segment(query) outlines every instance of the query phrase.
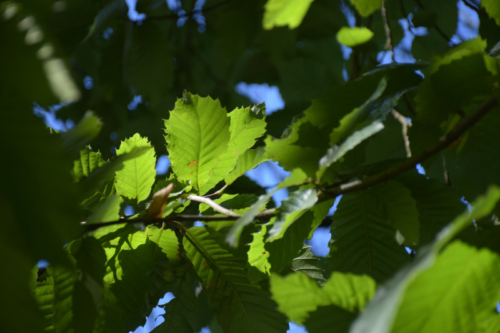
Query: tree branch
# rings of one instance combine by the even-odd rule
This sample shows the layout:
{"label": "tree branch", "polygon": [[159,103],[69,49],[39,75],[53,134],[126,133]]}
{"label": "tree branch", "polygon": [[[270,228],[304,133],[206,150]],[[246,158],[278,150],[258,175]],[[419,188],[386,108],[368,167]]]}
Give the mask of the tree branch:
{"label": "tree branch", "polygon": [[195,201],[206,204],[212,208],[216,211],[227,216],[240,217],[241,217],[241,215],[234,212],[221,206],[213,201],[209,198],[195,195],[188,195],[187,199],[190,200]]}
{"label": "tree branch", "polygon": [[[83,225],[85,232],[93,231],[106,226],[121,224],[133,224],[137,223],[146,226],[154,224],[178,221],[227,221],[236,220],[241,217],[238,213],[237,216],[216,216],[212,215],[208,216],[198,215],[188,215],[178,214],[176,215],[168,216],[164,218],[155,218],[151,219],[146,217],[137,219],[129,220],[122,219],[115,221],[87,224]],[[276,215],[276,208],[265,210],[255,215],[255,219],[268,219]]]}
{"label": "tree branch", "polygon": [[383,19],[384,28],[386,37],[386,43],[384,47],[385,50],[389,50],[391,54],[391,58],[393,62],[396,62],[393,48],[392,35],[387,15],[386,2],[384,1],[382,2],[381,11],[381,15]]}
{"label": "tree branch", "polygon": [[[499,104],[496,96],[494,96],[480,106],[473,112],[461,120],[454,128],[444,135],[434,144],[416,156],[403,161],[397,165],[380,173],[362,180],[358,180],[345,184],[338,184],[320,195],[318,202],[324,201],[340,195],[362,190],[394,178],[404,172],[413,168],[418,164],[438,153],[455,141],[474,125],[491,110]],[[92,231],[102,227],[112,225],[130,223],[139,223],[145,226],[158,223],[163,223],[177,221],[225,221],[236,220],[242,216],[220,206],[208,198],[191,195],[187,199],[206,203],[217,211],[229,212],[232,215],[220,216],[186,215],[179,214],[170,216],[163,218],[147,218],[128,220],[123,219],[116,221],[88,224],[83,223],[86,232]],[[276,208],[265,210],[255,215],[255,219],[268,219],[276,215]]]}
{"label": "tree branch", "polygon": [[326,195],[335,196],[365,189],[378,184],[389,180],[397,176],[406,171],[416,167],[416,165],[435,155],[455,141],[497,105],[498,101],[496,96],[494,96],[480,106],[473,112],[461,120],[454,128],[444,135],[434,144],[423,151],[419,154],[400,163],[380,173],[362,180],[358,180],[339,186],[328,191]]}

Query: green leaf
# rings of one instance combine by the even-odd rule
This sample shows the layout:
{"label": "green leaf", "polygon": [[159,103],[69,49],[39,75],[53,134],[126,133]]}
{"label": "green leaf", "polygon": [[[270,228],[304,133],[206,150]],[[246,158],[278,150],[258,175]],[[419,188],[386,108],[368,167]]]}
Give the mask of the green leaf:
{"label": "green leaf", "polygon": [[243,175],[248,171],[253,169],[260,164],[269,160],[265,155],[264,147],[260,147],[256,149],[250,149],[246,151],[238,157],[235,169],[229,173],[225,177],[225,181],[227,185],[232,184],[235,180]]}
{"label": "green leaf", "polygon": [[266,132],[265,111],[256,107],[248,108],[237,108],[228,114],[230,121],[229,129],[231,134],[227,147],[227,151],[218,158],[217,164],[211,171],[209,180],[205,185],[206,188],[212,188],[220,181],[227,177],[228,173],[234,170],[239,157],[255,144],[256,140]]}
{"label": "green leaf", "polygon": [[272,275],[270,281],[273,298],[278,304],[278,309],[285,314],[296,323],[301,324],[306,320],[309,313],[315,311],[318,306],[335,305],[351,312],[362,310],[375,294],[375,283],[370,277],[334,272],[323,287],[319,287],[316,282],[304,274],[290,274],[283,278],[276,274]]}
{"label": "green leaf", "polygon": [[93,23],[90,28],[89,32],[83,41],[84,42],[88,41],[95,33],[102,31],[111,20],[126,15],[127,9],[126,3],[120,0],[115,0],[108,4],[103,8],[99,12],[96,16]]}
{"label": "green leaf", "polygon": [[360,122],[365,120],[368,115],[369,108],[370,104],[382,96],[383,93],[387,86],[387,80],[384,78],[380,80],[380,81],[376,89],[373,93],[360,107],[355,109],[343,117],[340,121],[340,126],[334,128],[330,135],[330,145],[332,146],[346,138],[350,135],[355,131],[356,127]]}
{"label": "green leaf", "polygon": [[279,162],[280,166],[289,171],[299,168],[306,174],[313,178],[318,168],[318,161],[324,154],[325,149],[321,147],[304,147],[296,144],[300,138],[299,134],[302,127],[309,124],[306,118],[303,118],[291,124],[290,128],[286,131],[281,139],[276,139],[268,135],[265,140],[266,148],[266,157],[270,158],[275,161]]}
{"label": "green leaf", "polygon": [[318,201],[317,191],[314,189],[304,189],[291,193],[289,197],[283,201],[281,206],[278,211],[272,227],[269,231],[269,235],[266,241],[271,242],[277,239],[282,238],[288,227],[292,224],[310,208]]}
{"label": "green leaf", "polygon": [[116,171],[116,180],[115,185],[118,193],[130,199],[136,199],[137,204],[138,203],[146,199],[149,195],[156,176],[155,165],[156,161],[155,152],[151,145],[146,138],[142,138],[139,134],[135,134],[134,136],[122,142],[119,149],[116,150],[117,157],[131,152],[137,148],[149,148],[146,153],[143,154],[139,157],[123,162],[123,169]]}
{"label": "green leaf", "polygon": [[265,9],[263,24],[264,29],[269,30],[275,27],[284,26],[288,25],[290,29],[294,29],[300,25],[310,6],[313,0],[268,0],[264,7]]}
{"label": "green leaf", "polygon": [[487,250],[477,250],[457,241],[451,244],[439,255],[431,268],[421,273],[408,285],[399,309],[394,325],[393,332],[441,332],[445,330],[456,331],[480,331],[484,317],[495,317],[494,309],[500,296],[500,282],[495,278],[500,272],[500,257]]}
{"label": "green leaf", "polygon": [[305,244],[298,256],[291,261],[290,266],[291,271],[298,273],[299,272],[303,272],[312,279],[316,281],[318,285],[323,286],[326,281],[326,271],[328,268],[328,263],[326,258],[319,258],[314,255],[311,251],[311,246]]}
{"label": "green leaf", "polygon": [[198,298],[196,294],[196,288],[198,284],[198,280],[192,268],[193,267],[183,267],[176,272],[176,278],[173,282],[169,283],[168,290],[173,293],[174,298],[168,303],[165,306],[164,322],[157,326],[152,332],[168,332],[191,333],[195,332],[193,325],[193,316],[198,306]]}
{"label": "green leaf", "polygon": [[348,332],[352,321],[357,317],[358,313],[356,312],[350,312],[334,305],[330,305],[326,306],[319,306],[318,309],[310,314],[308,319],[303,323],[309,333],[322,333],[329,330],[333,327],[335,327],[335,332]]}
{"label": "green leaf", "polygon": [[339,145],[335,145],[327,150],[327,154],[320,159],[319,164],[318,178],[321,178],[326,170],[329,166],[337,161],[344,156],[347,152],[351,150],[358,145],[363,141],[369,138],[376,133],[384,129],[384,125],[380,121],[376,121],[365,127],[360,130],[356,131],[347,138],[343,143]]}
{"label": "green leaf", "polygon": [[91,149],[89,145],[80,151],[80,158],[74,161],[73,172],[74,177],[77,182],[82,178],[87,177],[96,169],[104,165],[108,162],[104,160],[100,151],[94,152]]}
{"label": "green leaf", "polygon": [[432,241],[438,232],[464,210],[464,205],[461,201],[459,195],[448,186],[432,179],[426,179],[426,177],[413,170],[402,175],[397,178],[410,192],[413,199],[416,201],[420,226],[420,244],[426,244]]}
{"label": "green leaf", "polygon": [[272,242],[266,242],[265,245],[266,250],[270,253],[269,261],[274,272],[281,272],[286,267],[298,256],[304,245],[304,240],[307,239],[312,232],[311,221],[315,220],[314,207],[313,209],[306,212],[291,225],[285,232],[283,237]]}
{"label": "green leaf", "polygon": [[264,195],[260,196],[258,200],[253,204],[248,211],[239,218],[233,226],[228,233],[226,237],[226,241],[231,245],[235,247],[238,246],[240,237],[244,227],[251,223],[254,219],[255,216],[261,209],[271,198],[274,193],[279,190],[288,187],[300,184],[306,182],[307,176],[299,169],[294,169],[288,178],[278,185],[278,187]]}
{"label": "green leaf", "polygon": [[[411,259],[402,246],[396,242],[396,230],[391,227],[389,207],[379,192],[374,189],[344,195],[340,201],[337,210],[333,216],[331,229],[332,239],[330,246],[330,260],[333,270],[344,272],[351,272],[355,274],[368,274],[378,282],[385,281],[403,265]],[[399,189],[399,187],[390,185],[389,188]],[[387,193],[398,195],[397,191]]]}
{"label": "green leaf", "polygon": [[265,250],[264,236],[266,235],[267,227],[264,225],[262,225],[260,230],[254,233],[253,234],[253,240],[250,244],[250,248],[248,251],[248,261],[250,265],[255,267],[261,272],[267,275],[270,275],[271,265],[268,260],[270,254]]}
{"label": "green leaf", "polygon": [[374,35],[372,31],[368,28],[352,27],[354,28],[346,27],[342,27],[337,33],[336,37],[338,42],[348,47],[354,47],[358,45],[364,44],[372,39]]}
{"label": "green leaf", "polygon": [[169,154],[173,171],[180,180],[189,180],[201,195],[205,193],[214,185],[209,185],[212,170],[216,167],[220,157],[227,151],[230,140],[229,119],[225,110],[218,100],[214,101],[209,97],[204,98],[187,93],[184,99],[177,100],[174,110],[170,112],[170,118],[165,121]]}
{"label": "green leaf", "polygon": [[382,4],[383,0],[351,0],[351,4],[354,5],[359,14],[364,17],[370,16],[372,14],[376,11],[380,9]]}
{"label": "green leaf", "polygon": [[53,320],[54,313],[53,306],[54,298],[54,294],[53,277],[45,273],[45,278],[37,283],[36,287],[33,292],[33,295],[38,305],[40,311],[43,315],[45,322],[44,327],[44,331],[50,332],[54,331]]}
{"label": "green leaf", "polygon": [[451,240],[456,235],[470,224],[475,218],[477,220],[489,214],[500,198],[500,188],[492,186],[488,191],[485,196],[478,197],[472,204],[473,209],[470,213],[467,209],[437,235],[435,241],[427,246],[420,249],[411,265],[408,265],[397,274],[394,279],[389,281],[380,292],[375,299],[356,320],[351,327],[351,332],[361,333],[362,332],[373,332],[374,328],[380,332],[391,332],[401,302],[408,287],[412,282],[416,278],[423,272],[432,267],[440,250],[446,246]]}
{"label": "green leaf", "polygon": [[86,147],[99,133],[104,124],[99,120],[99,117],[95,115],[91,112],[86,112],[84,116],[80,122],[72,129],[68,132],[61,134],[63,145],[71,154],[76,156],[80,150]]}
{"label": "green leaf", "polygon": [[481,1],[481,6],[484,7],[489,17],[494,18],[498,26],[499,24],[500,26],[500,4],[497,2],[493,0],[485,0]]}
{"label": "green leaf", "polygon": [[218,321],[225,331],[254,332],[285,332],[288,326],[285,317],[277,312],[276,305],[270,298],[270,294],[262,289],[257,285],[252,285],[246,276],[245,265],[246,259],[241,258],[234,255],[223,247],[221,243],[209,229],[197,227],[186,230],[183,244],[189,259],[192,263],[207,292],[210,306],[216,313]]}
{"label": "green leaf", "polygon": [[[499,166],[499,158],[500,158],[498,146],[499,134],[497,129],[500,124],[499,108],[497,107],[484,117],[461,138],[456,145],[451,145],[445,152],[446,162],[446,166],[449,173],[450,180],[459,193],[464,196],[469,201],[485,191],[490,184],[500,185],[500,176],[497,171]],[[474,178],[469,176],[474,174]]]}
{"label": "green leaf", "polygon": [[489,95],[495,84],[496,80],[488,68],[488,57],[480,53],[476,53],[440,66],[438,71],[426,77],[415,98],[418,119],[426,123],[439,124],[447,118],[450,113],[458,113],[468,106],[477,104],[477,100],[485,99]]}
{"label": "green leaf", "polygon": [[119,219],[120,215],[119,216],[120,205],[123,200],[119,195],[112,195],[100,203],[93,214],[87,219],[87,224],[107,222],[113,221],[117,221]]}
{"label": "green leaf", "polygon": [[127,50],[125,67],[128,72],[126,78],[130,80],[132,85],[138,93],[149,100],[153,108],[158,110],[161,108],[170,107],[171,101],[169,97],[174,81],[175,66],[174,55],[169,44],[167,30],[164,23],[157,21],[153,21],[148,24],[139,25],[135,23],[127,28]]}
{"label": "green leaf", "polygon": [[142,155],[150,152],[151,148],[147,146],[143,147],[136,147],[126,154],[117,157],[113,159],[108,163],[94,170],[84,182],[83,181],[81,189],[84,196],[89,196],[102,189],[101,187],[110,182],[114,182],[116,172],[122,170],[125,162],[141,157]]}

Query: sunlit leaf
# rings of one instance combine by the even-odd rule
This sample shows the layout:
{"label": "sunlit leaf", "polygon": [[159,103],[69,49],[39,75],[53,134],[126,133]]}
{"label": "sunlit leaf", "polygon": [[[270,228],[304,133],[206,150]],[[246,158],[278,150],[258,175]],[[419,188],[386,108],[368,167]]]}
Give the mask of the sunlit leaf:
{"label": "sunlit leaf", "polygon": [[[230,121],[229,129],[231,134],[228,144],[226,152],[219,157],[216,165],[210,173],[210,179],[205,185],[206,188],[214,187],[217,183],[227,177],[229,172],[233,171],[240,157],[250,148],[254,145],[256,140],[266,132],[265,111],[264,106],[256,107],[238,108],[228,114]],[[247,162],[249,156],[246,156]]]}
{"label": "sunlit leaf", "polygon": [[250,245],[250,249],[248,251],[248,261],[250,265],[255,267],[261,272],[265,274],[270,275],[271,265],[268,260],[270,254],[266,250],[264,246],[264,238],[266,234],[267,228],[264,224],[260,228],[260,230],[253,234],[253,240]]}
{"label": "sunlit leaf", "polygon": [[283,278],[276,274],[272,275],[270,281],[273,298],[278,304],[278,309],[287,315],[290,319],[299,324],[304,322],[310,312],[313,312],[318,306],[335,305],[351,312],[362,310],[375,294],[375,282],[370,278],[366,276],[358,276],[350,274],[344,274],[335,272],[328,280],[323,287],[319,287],[316,282],[304,274],[291,274]]}
{"label": "sunlit leaf", "polygon": [[139,134],[135,134],[134,136],[122,142],[119,149],[116,150],[117,156],[123,155],[132,151],[136,148],[149,148],[147,152],[136,158],[123,162],[123,169],[116,172],[116,189],[119,194],[130,199],[134,199],[138,202],[145,200],[149,195],[154,182],[156,173],[155,168],[156,159],[154,150],[146,138],[142,138]]}
{"label": "sunlit leaf", "polygon": [[226,331],[238,330],[242,332],[285,332],[288,326],[285,318],[276,309],[276,305],[270,298],[270,294],[262,289],[257,285],[252,285],[246,276],[245,265],[245,259],[237,257],[223,247],[221,242],[207,229],[199,227],[187,230],[183,243],[188,257],[193,264],[198,275],[202,282],[202,286],[207,291],[210,306],[216,313],[218,322]]}
{"label": "sunlit leaf", "polygon": [[236,165],[235,169],[229,173],[225,176],[225,180],[226,184],[230,185],[239,177],[243,175],[248,171],[251,170],[260,164],[269,160],[265,155],[264,147],[260,147],[254,150],[250,149],[239,156]]}
{"label": "sunlit leaf", "polygon": [[379,10],[381,7],[383,0],[351,0],[351,2],[355,7],[361,16],[366,17],[370,15],[377,10]]}
{"label": "sunlit leaf", "polygon": [[352,28],[348,27],[342,27],[337,33],[337,41],[342,44],[348,47],[352,47],[363,44],[371,40],[374,35],[372,31],[367,28],[363,28],[355,27]]}
{"label": "sunlit leaf", "polygon": [[284,26],[288,25],[290,29],[298,27],[302,21],[313,0],[268,0],[265,6],[265,12],[263,22],[264,29],[272,29],[273,27]]}
{"label": "sunlit leaf", "polygon": [[216,166],[221,156],[227,151],[230,140],[230,119],[218,100],[214,101],[209,97],[204,98],[186,93],[185,98],[177,100],[174,110],[170,112],[170,118],[165,121],[167,135],[166,139],[168,144],[169,156],[173,170],[179,179],[191,181],[192,185],[203,195],[215,185],[209,183],[211,172]]}

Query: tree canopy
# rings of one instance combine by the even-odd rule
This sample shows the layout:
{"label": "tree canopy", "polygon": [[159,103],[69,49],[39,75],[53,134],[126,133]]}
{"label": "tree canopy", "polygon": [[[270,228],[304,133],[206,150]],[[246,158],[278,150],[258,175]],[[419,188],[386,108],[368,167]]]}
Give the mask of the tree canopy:
{"label": "tree canopy", "polygon": [[[163,321],[153,332],[197,332],[208,326],[212,332],[239,333],[287,332],[291,320],[311,332],[500,332],[500,314],[495,310],[500,298],[500,112],[498,97],[500,78],[500,2],[493,0],[214,0],[200,1],[126,0],[0,1],[0,70],[1,144],[0,209],[3,219],[0,237],[0,332],[130,332],[139,327],[167,292],[175,297],[163,306]],[[263,84],[278,88],[286,106],[275,112],[266,112],[266,105],[249,99],[235,89],[240,83]],[[290,174],[274,188],[263,188],[245,174],[270,160],[276,162]],[[318,257],[305,242],[319,226],[331,228],[328,257]],[[51,129],[33,112],[57,114],[63,130]],[[171,167],[166,175],[158,175],[154,166],[161,155],[168,155]],[[456,26],[477,21],[477,37],[463,37]],[[271,197],[282,188],[290,193],[277,208]],[[463,7],[474,13],[477,19],[463,18]],[[339,197],[338,208],[332,217],[328,212]]]}

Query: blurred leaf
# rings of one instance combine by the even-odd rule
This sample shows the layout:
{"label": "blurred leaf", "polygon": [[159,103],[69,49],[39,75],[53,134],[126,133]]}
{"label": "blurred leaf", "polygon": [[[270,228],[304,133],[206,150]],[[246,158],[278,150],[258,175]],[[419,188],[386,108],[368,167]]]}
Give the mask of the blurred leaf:
{"label": "blurred leaf", "polygon": [[95,18],[93,24],[92,24],[88,33],[84,40],[85,43],[90,37],[96,33],[101,32],[112,19],[120,17],[125,17],[127,10],[127,5],[125,1],[119,0],[113,0],[103,8],[99,12]]}
{"label": "blurred leaf", "polygon": [[278,304],[278,309],[290,319],[301,325],[307,319],[308,313],[315,311],[318,306],[335,305],[351,312],[358,310],[362,310],[375,294],[375,282],[370,278],[366,276],[359,276],[334,272],[323,287],[319,287],[316,283],[305,274],[290,274],[283,278],[276,274],[272,275],[270,281],[273,298]]}
{"label": "blurred leaf", "polygon": [[80,150],[85,148],[99,133],[103,125],[99,118],[91,113],[92,112],[87,112],[84,116],[82,120],[72,129],[68,132],[61,134],[63,145],[72,155],[77,155]]}
{"label": "blurred leaf", "polygon": [[120,205],[123,201],[120,195],[115,194],[100,202],[99,206],[98,206],[93,214],[87,219],[87,224],[98,223],[113,221],[117,221],[120,217],[119,213]]}
{"label": "blurred leaf", "polygon": [[317,202],[318,198],[317,190],[312,189],[304,189],[291,193],[289,197],[283,201],[281,206],[279,208],[272,227],[269,231],[269,235],[266,241],[271,242],[277,239],[282,238],[287,229],[292,224],[303,214]]}
{"label": "blurred leaf", "polygon": [[380,9],[382,4],[383,0],[351,0],[351,4],[355,6],[356,10],[358,11],[361,16],[365,17],[369,16],[374,12]]}
{"label": "blurred leaf", "polygon": [[310,6],[313,0],[284,0],[268,0],[265,6],[265,10],[263,24],[264,29],[269,30],[275,27],[288,25],[290,29],[294,29],[300,25]]}
{"label": "blurred leaf", "polygon": [[[477,250],[458,241],[450,244],[436,259],[432,267],[416,276],[408,285],[400,306],[394,325],[393,332],[440,332],[444,330],[461,331],[481,331],[483,321],[487,318],[493,318],[498,316],[494,310],[500,296],[500,284],[496,278],[500,272],[500,257],[487,250]],[[422,297],[425,293],[426,297]]]}
{"label": "blurred leaf", "polygon": [[348,47],[354,47],[365,43],[372,39],[374,35],[370,29],[366,28],[352,27],[354,28],[346,27],[342,27],[337,33],[337,41],[342,44]]}
{"label": "blurred leaf", "polygon": [[202,286],[206,289],[210,306],[216,312],[218,323],[226,330],[238,330],[242,332],[285,332],[287,328],[286,318],[276,311],[276,305],[270,298],[270,294],[262,289],[257,285],[251,285],[246,275],[244,263],[246,260],[237,257],[227,250],[223,248],[221,242],[207,228],[196,227],[187,230],[183,244],[189,258],[202,282]]}
{"label": "blurred leaf", "polygon": [[146,199],[149,195],[156,176],[155,165],[156,161],[154,149],[146,138],[142,138],[139,134],[135,134],[134,136],[122,142],[119,149],[116,150],[117,157],[131,152],[138,148],[148,148],[147,152],[140,156],[123,162],[123,169],[116,171],[116,178],[115,185],[118,193],[130,199],[136,199],[137,204]]}

